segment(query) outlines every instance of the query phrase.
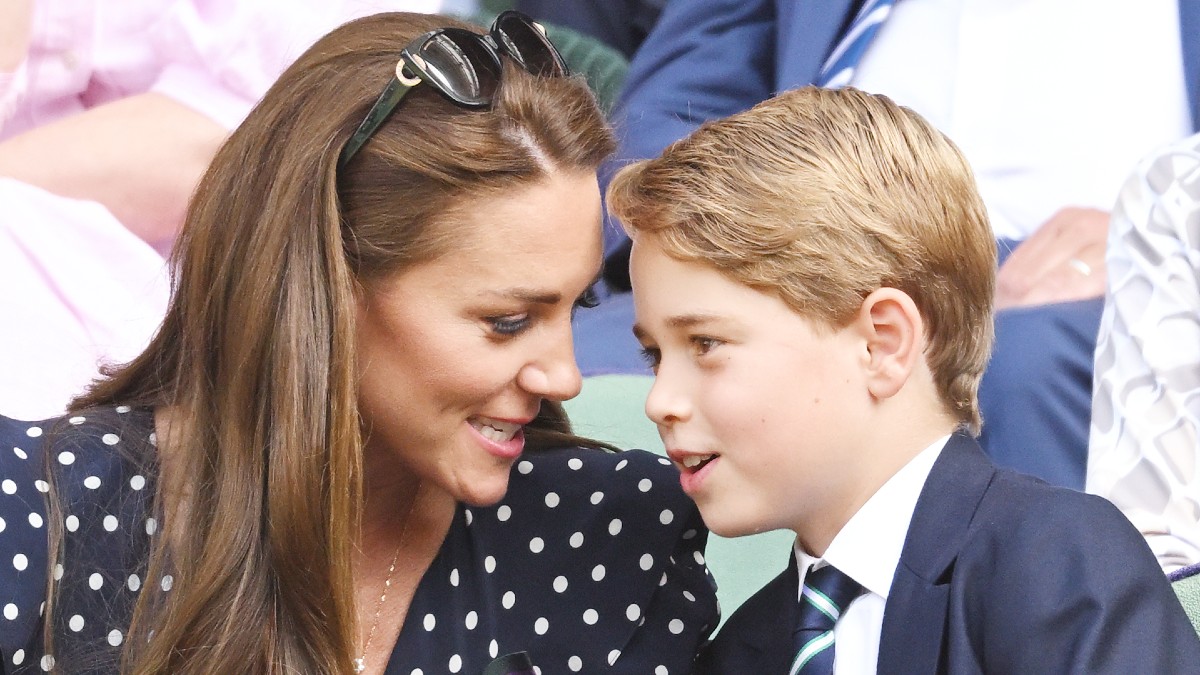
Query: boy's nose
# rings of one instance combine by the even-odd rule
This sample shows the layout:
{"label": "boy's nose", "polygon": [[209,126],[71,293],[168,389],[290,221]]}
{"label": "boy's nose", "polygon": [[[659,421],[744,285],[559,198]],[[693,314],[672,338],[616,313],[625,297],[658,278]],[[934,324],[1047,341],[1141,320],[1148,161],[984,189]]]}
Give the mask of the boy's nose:
{"label": "boy's nose", "polygon": [[687,418],[690,407],[668,374],[660,366],[645,403],[645,414],[659,426],[669,425]]}

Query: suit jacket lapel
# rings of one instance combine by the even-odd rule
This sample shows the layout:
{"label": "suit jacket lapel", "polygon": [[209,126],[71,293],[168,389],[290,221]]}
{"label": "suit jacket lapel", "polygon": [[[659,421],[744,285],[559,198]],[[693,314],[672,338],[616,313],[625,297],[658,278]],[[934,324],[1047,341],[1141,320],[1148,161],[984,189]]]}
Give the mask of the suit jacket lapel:
{"label": "suit jacket lapel", "polygon": [[764,673],[787,673],[791,663],[791,649],[793,628],[797,621],[798,574],[794,557],[789,559],[788,568],[748,599],[739,610],[738,618],[744,619],[735,628],[739,643],[736,662],[748,665],[745,672]]}
{"label": "suit jacket lapel", "polygon": [[776,57],[777,75],[775,85],[779,91],[810,84],[814,82],[826,58],[848,27],[854,13],[864,0],[826,0],[797,2],[793,0],[776,0],[777,21],[780,28],[777,32]]}
{"label": "suit jacket lapel", "polygon": [[937,673],[943,656],[947,622],[950,583],[955,559],[965,540],[974,513],[995,471],[974,440],[965,434],[954,433],[932,469],[918,500],[885,608],[880,645],[878,673]]}

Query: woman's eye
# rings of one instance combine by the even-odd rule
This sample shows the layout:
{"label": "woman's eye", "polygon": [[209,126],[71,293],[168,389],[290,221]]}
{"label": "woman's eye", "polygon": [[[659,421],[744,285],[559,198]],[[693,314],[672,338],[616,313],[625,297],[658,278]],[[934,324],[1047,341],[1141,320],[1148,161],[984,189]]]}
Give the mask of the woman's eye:
{"label": "woman's eye", "polygon": [[486,320],[491,326],[493,332],[503,336],[508,336],[516,334],[527,328],[530,322],[530,318],[528,314],[520,314],[516,315],[489,317]]}
{"label": "woman's eye", "polygon": [[589,309],[599,306],[599,298],[592,286],[589,286],[574,302],[571,309],[571,315],[573,319],[578,309]]}

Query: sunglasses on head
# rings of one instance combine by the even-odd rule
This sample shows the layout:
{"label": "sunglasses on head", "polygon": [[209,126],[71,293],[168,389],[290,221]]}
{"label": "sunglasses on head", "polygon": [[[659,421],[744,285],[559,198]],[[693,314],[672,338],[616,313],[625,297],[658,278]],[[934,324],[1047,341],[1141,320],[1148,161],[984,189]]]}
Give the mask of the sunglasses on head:
{"label": "sunglasses on head", "polygon": [[501,54],[507,56],[528,72],[538,76],[556,77],[569,75],[569,70],[561,55],[547,37],[542,26],[518,11],[507,10],[497,16],[486,36],[468,30],[452,27],[434,30],[417,38],[402,50],[393,77],[342,150],[338,168],[344,167],[395,110],[409,91],[422,82],[426,82],[455,104],[469,108],[482,108],[491,105],[499,84],[502,71]]}

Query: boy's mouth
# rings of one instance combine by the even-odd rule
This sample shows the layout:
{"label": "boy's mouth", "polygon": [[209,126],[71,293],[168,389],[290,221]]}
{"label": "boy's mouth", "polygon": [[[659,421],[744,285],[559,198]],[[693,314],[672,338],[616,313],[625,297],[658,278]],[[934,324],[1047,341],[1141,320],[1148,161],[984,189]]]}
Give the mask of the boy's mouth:
{"label": "boy's mouth", "polygon": [[699,471],[719,456],[716,454],[702,454],[684,453],[675,451],[668,453],[681,472],[688,473],[694,473]]}

